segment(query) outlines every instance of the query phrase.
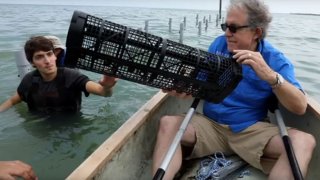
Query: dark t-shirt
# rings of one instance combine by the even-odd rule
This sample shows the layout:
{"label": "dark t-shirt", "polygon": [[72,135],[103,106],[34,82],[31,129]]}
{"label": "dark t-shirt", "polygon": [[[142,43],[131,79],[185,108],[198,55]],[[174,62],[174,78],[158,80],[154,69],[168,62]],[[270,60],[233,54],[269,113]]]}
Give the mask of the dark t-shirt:
{"label": "dark t-shirt", "polygon": [[58,68],[58,73],[56,78],[51,81],[47,82],[43,81],[42,77],[37,70],[31,72],[25,75],[17,89],[18,93],[24,102],[25,101],[28,105],[30,112],[40,112],[44,113],[61,112],[78,112],[81,107],[81,92],[84,92],[87,97],[89,94],[86,90],[85,86],[89,79],[87,76],[82,74],[78,71],[73,69],[65,68]]}

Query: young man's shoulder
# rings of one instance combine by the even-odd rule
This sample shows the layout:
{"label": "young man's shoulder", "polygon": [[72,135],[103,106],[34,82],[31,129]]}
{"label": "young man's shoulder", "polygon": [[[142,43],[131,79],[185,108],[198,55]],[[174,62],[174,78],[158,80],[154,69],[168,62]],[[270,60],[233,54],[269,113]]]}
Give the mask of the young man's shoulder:
{"label": "young man's shoulder", "polygon": [[78,69],[74,69],[66,67],[59,67],[58,69],[58,73],[61,73],[65,76],[79,76],[83,75]]}
{"label": "young man's shoulder", "polygon": [[62,67],[58,68],[58,73],[62,73],[59,75],[62,75],[64,78],[67,84],[67,86],[71,86],[69,85],[76,83],[83,83],[85,84],[88,80],[89,82],[89,77],[86,75],[82,73],[77,69],[74,69],[66,67]]}
{"label": "young man's shoulder", "polygon": [[34,71],[31,71],[26,74],[25,75],[22,79],[22,83],[24,81],[28,82],[32,82],[32,78],[39,76],[40,76],[40,73],[36,70],[32,70]]}
{"label": "young man's shoulder", "polygon": [[61,71],[69,73],[69,72],[73,73],[77,72],[75,73],[79,73],[79,71],[80,70],[71,68],[65,67],[58,67],[58,71]]}

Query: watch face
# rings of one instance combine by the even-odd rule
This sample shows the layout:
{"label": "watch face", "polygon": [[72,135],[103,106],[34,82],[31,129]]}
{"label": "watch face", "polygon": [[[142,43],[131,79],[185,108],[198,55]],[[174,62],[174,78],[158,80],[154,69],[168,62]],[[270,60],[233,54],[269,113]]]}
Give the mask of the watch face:
{"label": "watch face", "polygon": [[284,83],[284,79],[282,75],[280,74],[278,74],[278,84],[280,84]]}
{"label": "watch face", "polygon": [[284,79],[282,75],[278,73],[277,72],[276,77],[277,81],[276,84],[272,85],[271,87],[274,89],[280,86],[284,83]]}

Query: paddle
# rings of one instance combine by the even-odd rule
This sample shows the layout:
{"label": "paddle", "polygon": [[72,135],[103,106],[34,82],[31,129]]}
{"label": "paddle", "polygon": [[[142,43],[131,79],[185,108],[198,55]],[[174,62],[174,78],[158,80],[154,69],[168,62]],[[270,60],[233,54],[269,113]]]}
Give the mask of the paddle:
{"label": "paddle", "polygon": [[198,105],[200,100],[199,98],[195,98],[183,121],[181,124],[179,129],[169,148],[163,161],[160,167],[157,171],[153,178],[153,180],[162,180],[163,177],[167,168],[168,168],[170,162],[176,150],[185,131]]}
{"label": "paddle", "polygon": [[287,131],[281,114],[279,109],[275,109],[275,113],[276,119],[283,141],[286,151],[289,161],[292,171],[293,175],[295,180],[303,180],[303,177],[298,163],[293,149],[292,144]]}

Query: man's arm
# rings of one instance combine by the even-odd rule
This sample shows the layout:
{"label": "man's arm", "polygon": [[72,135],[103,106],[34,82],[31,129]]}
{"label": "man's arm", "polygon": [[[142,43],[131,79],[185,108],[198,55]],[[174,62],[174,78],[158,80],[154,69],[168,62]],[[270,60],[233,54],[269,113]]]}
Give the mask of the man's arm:
{"label": "man's arm", "polygon": [[275,88],[273,88],[273,91],[280,103],[290,111],[299,115],[301,115],[305,113],[307,106],[307,99],[304,93],[300,90],[294,86],[290,83],[285,80],[284,83],[279,86]]}
{"label": "man's arm", "polygon": [[33,170],[31,166],[27,164],[20,161],[0,161],[0,179],[4,179],[13,180],[17,178],[15,177],[21,177],[26,180],[34,180],[38,179]]}
{"label": "man's arm", "polygon": [[[289,82],[284,79],[284,83],[274,88],[273,87],[273,91],[280,103],[287,109],[293,113],[301,115],[305,113],[307,106],[307,99],[303,92]],[[246,50],[234,50],[235,55],[233,56],[239,64],[243,64],[250,65],[259,77],[260,78],[268,83],[271,87],[278,81],[277,73],[268,66],[260,53],[261,52],[254,52]]]}
{"label": "man's arm", "polygon": [[113,77],[111,77],[104,75],[102,79],[97,83],[92,81],[88,81],[86,84],[86,88],[87,92],[102,96],[106,97],[110,97],[112,94],[112,92],[113,88],[117,81],[117,78]]}
{"label": "man's arm", "polygon": [[0,106],[0,112],[1,112],[5,111],[10,108],[16,104],[20,103],[22,101],[21,98],[17,92],[16,93],[3,103]]}

